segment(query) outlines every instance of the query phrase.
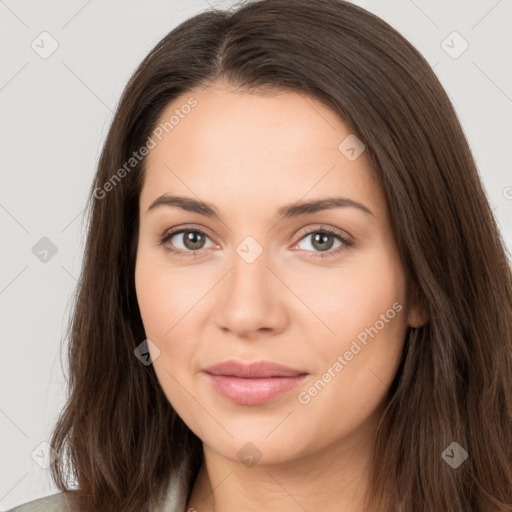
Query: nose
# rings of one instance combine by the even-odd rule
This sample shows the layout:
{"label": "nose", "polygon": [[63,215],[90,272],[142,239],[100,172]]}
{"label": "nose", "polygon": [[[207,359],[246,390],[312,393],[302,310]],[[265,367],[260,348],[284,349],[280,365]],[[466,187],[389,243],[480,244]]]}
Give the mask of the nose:
{"label": "nose", "polygon": [[218,327],[225,331],[229,331],[238,337],[249,339],[260,337],[264,332],[268,336],[285,330],[289,320],[286,305],[288,290],[281,280],[276,276],[279,272],[272,268],[267,254],[264,250],[254,261],[246,259],[235,252],[233,259],[233,265],[218,288],[216,300],[216,315]]}

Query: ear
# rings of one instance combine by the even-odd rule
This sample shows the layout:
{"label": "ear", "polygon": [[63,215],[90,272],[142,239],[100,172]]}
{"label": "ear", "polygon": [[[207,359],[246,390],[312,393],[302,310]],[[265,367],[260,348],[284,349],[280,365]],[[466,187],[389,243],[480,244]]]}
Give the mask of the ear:
{"label": "ear", "polygon": [[411,292],[409,301],[408,314],[407,318],[408,326],[415,328],[421,327],[427,323],[430,319],[430,317],[426,303],[420,299],[416,289]]}

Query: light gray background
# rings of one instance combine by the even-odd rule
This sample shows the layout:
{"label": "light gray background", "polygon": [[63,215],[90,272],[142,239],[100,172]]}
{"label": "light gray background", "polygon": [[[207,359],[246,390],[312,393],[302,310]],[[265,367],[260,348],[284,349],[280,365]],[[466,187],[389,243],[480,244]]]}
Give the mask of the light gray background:
{"label": "light gray background", "polygon": [[[0,287],[2,346],[1,366],[0,443],[0,511],[56,491],[44,466],[51,452],[44,444],[65,398],[65,379],[58,348],[64,333],[84,249],[83,209],[100,151],[120,95],[131,73],[156,42],[183,20],[212,6],[228,8],[233,1],[118,1],[106,0],[40,1],[0,0],[1,71],[0,78],[2,188],[0,198],[2,241]],[[375,0],[354,2],[381,16],[414,44],[429,61],[452,99],[475,155],[489,197],[509,250],[512,246],[512,153],[512,0]],[[58,42],[58,49],[45,60],[31,48],[31,43],[48,46],[37,37],[45,30]],[[58,252],[44,264],[31,250],[42,237],[50,238]],[[449,34],[456,30],[470,45],[457,59],[452,56],[462,48],[463,41]]]}

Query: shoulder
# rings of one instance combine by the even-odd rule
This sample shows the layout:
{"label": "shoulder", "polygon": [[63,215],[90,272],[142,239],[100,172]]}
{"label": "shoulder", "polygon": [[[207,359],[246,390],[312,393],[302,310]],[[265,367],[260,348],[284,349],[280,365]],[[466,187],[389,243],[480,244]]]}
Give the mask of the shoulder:
{"label": "shoulder", "polygon": [[67,499],[64,493],[60,492],[59,493],[27,502],[9,510],[8,512],[69,512],[69,507]]}

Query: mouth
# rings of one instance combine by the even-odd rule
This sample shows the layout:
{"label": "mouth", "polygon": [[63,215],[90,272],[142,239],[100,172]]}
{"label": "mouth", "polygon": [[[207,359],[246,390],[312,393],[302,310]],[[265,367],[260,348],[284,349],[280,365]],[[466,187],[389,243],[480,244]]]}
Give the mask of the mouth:
{"label": "mouth", "polygon": [[231,360],[210,367],[202,371],[213,389],[222,396],[232,402],[241,405],[259,405],[270,401],[302,383],[309,373],[275,363],[263,361],[247,364]]}

